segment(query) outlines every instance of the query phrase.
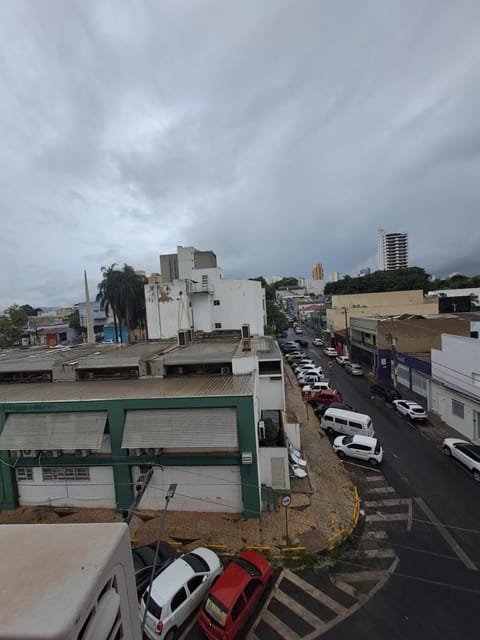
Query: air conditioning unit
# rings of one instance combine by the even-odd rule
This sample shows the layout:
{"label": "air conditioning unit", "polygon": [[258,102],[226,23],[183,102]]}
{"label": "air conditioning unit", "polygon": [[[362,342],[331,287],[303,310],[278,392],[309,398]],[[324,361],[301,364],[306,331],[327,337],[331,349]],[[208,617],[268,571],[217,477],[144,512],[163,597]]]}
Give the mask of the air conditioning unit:
{"label": "air conditioning unit", "polygon": [[243,324],[241,328],[241,333],[242,339],[249,339],[250,337],[250,325],[248,324]]}
{"label": "air conditioning unit", "polygon": [[186,331],[187,337],[187,342],[190,343],[193,341],[193,333],[191,329],[190,329]]}
{"label": "air conditioning unit", "polygon": [[266,437],[265,423],[262,419],[258,424],[258,436],[259,440],[264,440]]}
{"label": "air conditioning unit", "polygon": [[180,346],[186,346],[188,341],[188,332],[183,330],[179,331],[178,332],[178,338],[177,338],[179,347]]}
{"label": "air conditioning unit", "polygon": [[38,457],[39,453],[39,451],[37,450],[22,450],[21,455],[24,457],[30,457],[35,458],[33,457]]}

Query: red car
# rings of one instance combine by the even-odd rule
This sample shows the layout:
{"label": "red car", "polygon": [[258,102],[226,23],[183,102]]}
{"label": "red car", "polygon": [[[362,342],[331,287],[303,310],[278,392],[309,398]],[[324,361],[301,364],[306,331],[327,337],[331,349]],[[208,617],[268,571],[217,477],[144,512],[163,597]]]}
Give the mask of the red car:
{"label": "red car", "polygon": [[221,577],[213,585],[200,612],[198,621],[201,630],[208,639],[215,640],[233,640],[244,633],[246,623],[255,612],[258,604],[265,591],[270,587],[273,580],[273,571],[265,557],[254,551],[244,551],[228,565]]}
{"label": "red car", "polygon": [[313,393],[311,396],[311,404],[315,406],[321,404],[329,404],[335,402],[343,403],[343,398],[339,391],[326,389],[318,392]]}

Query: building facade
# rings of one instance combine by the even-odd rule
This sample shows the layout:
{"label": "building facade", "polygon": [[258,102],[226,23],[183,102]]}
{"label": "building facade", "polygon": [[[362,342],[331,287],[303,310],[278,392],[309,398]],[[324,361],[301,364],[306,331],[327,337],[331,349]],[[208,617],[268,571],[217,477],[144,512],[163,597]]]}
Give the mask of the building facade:
{"label": "building facade", "polygon": [[480,341],[474,338],[451,335],[442,335],[440,349],[432,349],[432,375],[429,402],[429,409],[440,416],[444,422],[460,433],[463,437],[480,443]]}
{"label": "building facade", "polygon": [[275,341],[269,338],[252,339],[247,343],[238,337],[223,340],[206,338],[179,349],[174,341],[159,344],[113,345],[81,345],[72,352],[35,351],[35,363],[22,355],[1,362],[0,369],[0,503],[0,508],[7,509],[22,505],[39,505],[114,508],[121,512],[129,508],[134,495],[134,489],[148,469],[153,468],[153,476],[139,508],[161,509],[168,484],[177,483],[176,508],[180,510],[238,512],[249,518],[259,517],[261,512],[261,477],[266,476],[260,465],[274,466],[276,481],[285,490],[289,489],[288,456],[285,447],[278,447],[261,462],[258,451],[261,437],[259,426],[265,413],[280,415],[285,408],[282,356]]}
{"label": "building facade", "polygon": [[377,237],[378,251],[378,266],[379,270],[392,270],[406,268],[409,266],[408,261],[408,233],[386,233],[383,229],[379,229]]}
{"label": "building facade", "polygon": [[321,263],[318,263],[313,266],[312,273],[312,279],[315,280],[323,280],[324,278],[324,272],[323,267]]}

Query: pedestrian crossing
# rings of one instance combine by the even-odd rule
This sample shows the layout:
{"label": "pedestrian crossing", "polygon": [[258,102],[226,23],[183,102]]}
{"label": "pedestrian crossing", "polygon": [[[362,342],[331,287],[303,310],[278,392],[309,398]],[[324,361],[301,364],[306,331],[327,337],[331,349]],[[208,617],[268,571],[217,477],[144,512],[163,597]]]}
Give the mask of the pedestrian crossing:
{"label": "pedestrian crossing", "polygon": [[365,478],[365,488],[362,492],[363,531],[356,530],[351,542],[355,552],[338,557],[333,568],[322,567],[316,571],[310,570],[295,572],[285,568],[281,573],[255,624],[247,636],[247,640],[312,640],[328,630],[353,613],[386,582],[398,563],[398,558],[389,540],[388,529],[392,526],[411,526],[412,500],[395,496],[395,491],[381,474],[371,472]]}

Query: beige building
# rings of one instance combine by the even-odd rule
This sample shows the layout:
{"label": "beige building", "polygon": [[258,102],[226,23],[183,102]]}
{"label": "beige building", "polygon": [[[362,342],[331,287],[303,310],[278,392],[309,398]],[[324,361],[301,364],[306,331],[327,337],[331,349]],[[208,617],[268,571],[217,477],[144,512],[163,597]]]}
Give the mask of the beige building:
{"label": "beige building", "polygon": [[324,272],[322,263],[318,263],[313,266],[312,273],[312,279],[317,280],[323,280],[324,278]]}
{"label": "beige building", "polygon": [[332,331],[343,330],[350,326],[350,318],[356,318],[382,316],[393,316],[405,314],[426,316],[438,313],[438,297],[425,297],[422,290],[411,290],[407,291],[397,291],[342,295],[332,295],[331,309],[327,309],[327,327]]}

